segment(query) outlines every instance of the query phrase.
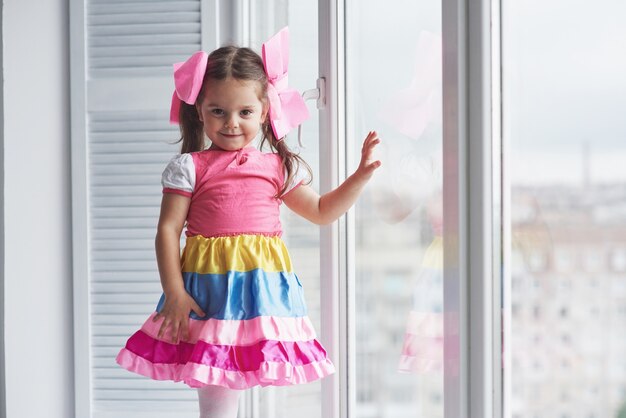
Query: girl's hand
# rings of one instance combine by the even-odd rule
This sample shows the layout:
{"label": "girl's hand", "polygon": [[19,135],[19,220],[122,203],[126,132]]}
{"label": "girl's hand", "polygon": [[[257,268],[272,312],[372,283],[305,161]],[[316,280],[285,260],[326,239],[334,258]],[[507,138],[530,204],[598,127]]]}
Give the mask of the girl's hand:
{"label": "girl's hand", "polygon": [[284,203],[292,210],[303,217],[318,225],[326,225],[336,220],[350,208],[357,199],[363,188],[372,176],[374,171],[382,165],[380,161],[374,160],[373,151],[380,141],[376,132],[370,131],[363,144],[360,164],[356,171],[335,189],[321,196],[309,186],[303,185],[288,193],[282,198]]}
{"label": "girl's hand", "polygon": [[184,341],[189,339],[188,319],[190,311],[194,311],[199,316],[203,317],[206,315],[192,297],[184,290],[175,293],[166,295],[165,303],[161,311],[154,316],[153,321],[157,322],[160,318],[164,318],[158,334],[160,340],[165,333],[167,328],[171,326],[171,334],[172,342],[177,343],[181,336]]}
{"label": "girl's hand", "polygon": [[381,161],[377,160],[374,160],[373,153],[374,149],[380,142],[378,135],[375,131],[370,131],[364,141],[363,145],[361,158],[359,166],[353,175],[357,176],[366,181],[370,179],[374,171],[381,166]]}

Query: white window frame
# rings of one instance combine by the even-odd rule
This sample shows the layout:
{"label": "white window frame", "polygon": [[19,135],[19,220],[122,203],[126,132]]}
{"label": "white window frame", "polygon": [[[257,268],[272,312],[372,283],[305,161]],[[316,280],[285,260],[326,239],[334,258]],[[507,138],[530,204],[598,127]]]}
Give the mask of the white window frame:
{"label": "white window frame", "polygon": [[502,192],[500,116],[500,0],[443,0],[442,19],[443,44],[444,196],[444,310],[446,315],[444,330],[446,338],[444,376],[445,418],[502,418],[502,321],[501,317],[502,249]]}
{"label": "white window frame", "polygon": [[[500,0],[442,0],[444,118],[444,175],[444,263],[445,347],[444,412],[446,418],[495,418],[503,416],[502,340],[501,272],[503,243],[507,238],[501,225],[508,215],[503,204],[500,128]],[[321,245],[322,299],[322,337],[338,367],[338,376],[326,379],[323,385],[323,417],[352,418],[356,405],[354,336],[355,310],[354,234],[355,230],[354,210],[333,225],[323,228]],[[341,0],[319,0],[320,77],[327,78],[327,108],[320,113],[321,192],[330,190],[347,177],[348,151],[355,148],[346,132],[345,90],[345,2]]]}
{"label": "white window frame", "polygon": [[[346,217],[341,217],[337,222],[321,228],[320,245],[321,311],[321,339],[338,372],[326,378],[322,381],[322,416],[330,418],[348,417],[355,398],[354,389],[351,384],[354,380],[354,354],[348,342],[354,341],[354,332],[349,322],[354,316],[354,298],[349,296],[348,249],[346,238],[350,232],[347,228]],[[326,104],[319,114],[320,150],[320,193],[325,193],[336,187],[346,176],[345,143],[339,140],[345,138],[345,88],[341,75],[345,73],[344,44],[345,25],[344,14],[345,6],[343,0],[319,0],[318,18],[319,78],[326,78]],[[347,334],[341,330],[348,330]]]}
{"label": "white window frame", "polygon": [[75,416],[91,417],[91,363],[90,318],[89,262],[88,175],[88,161],[86,107],[86,58],[85,27],[86,23],[85,10],[85,1],[71,1],[69,6],[70,20],[70,91],[71,175],[72,207],[72,256],[73,278],[74,364],[74,392]]}
{"label": "white window frame", "polygon": [[[503,206],[500,131],[500,107],[499,0],[442,0],[444,114],[444,167],[449,173],[444,179],[444,208],[445,278],[444,297],[446,346],[445,355],[445,418],[495,418],[503,416],[501,324],[501,281],[502,249],[508,238],[500,226],[508,216],[507,208]],[[75,416],[91,417],[90,313],[88,253],[88,178],[85,107],[86,58],[85,47],[85,1],[71,0],[70,5],[71,132],[75,385]],[[322,228],[320,257],[322,285],[321,295],[322,319],[321,339],[339,371],[322,382],[322,417],[327,418],[353,418],[356,405],[354,327],[355,315],[354,228],[354,211],[335,223]],[[320,112],[320,192],[331,190],[347,177],[347,151],[354,148],[346,140],[345,82],[345,2],[341,0],[319,0],[319,76],[326,79],[326,106]],[[220,27],[216,18],[216,37],[228,28]],[[228,11],[219,9],[220,1],[210,1],[222,15]],[[244,31],[239,35],[242,39],[250,36]]]}

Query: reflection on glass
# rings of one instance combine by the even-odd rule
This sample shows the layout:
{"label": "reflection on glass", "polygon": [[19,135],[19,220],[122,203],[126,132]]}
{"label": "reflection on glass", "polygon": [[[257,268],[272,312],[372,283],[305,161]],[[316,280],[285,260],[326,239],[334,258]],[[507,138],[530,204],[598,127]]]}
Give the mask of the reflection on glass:
{"label": "reflection on glass", "polygon": [[[289,85],[301,92],[315,87],[318,75],[317,14],[317,2],[311,0],[294,2],[272,2],[265,4],[256,11],[252,47],[259,52],[262,43],[283,27],[289,25],[290,31]],[[320,293],[319,228],[298,216],[282,205],[281,214],[281,221],[284,231],[283,238],[288,246],[295,270],[303,284],[309,317],[319,335],[321,331],[320,318]],[[309,384],[284,387],[268,387],[259,389],[259,416],[265,417],[284,418],[296,416],[300,418],[321,418],[321,380]],[[302,132],[305,148],[299,149],[296,129],[287,136],[287,143],[292,150],[297,151],[311,167],[313,172],[313,182],[310,186],[319,191],[319,148],[318,117],[314,101],[308,103],[311,117],[302,125]]]}
{"label": "reflection on glass", "polygon": [[356,417],[443,417],[443,282],[442,205],[441,52],[441,6],[439,1],[424,2],[396,1],[392,4],[369,0],[359,1],[347,1],[346,13],[347,27],[346,45],[348,137],[354,140],[353,161],[358,162],[362,140],[370,130],[377,130],[382,140],[379,152],[383,165],[376,173],[356,206],[356,413]]}
{"label": "reflection on glass", "polygon": [[510,394],[506,408],[513,418],[581,417],[586,418],[626,418],[626,119],[622,116],[626,105],[626,60],[623,53],[626,35],[623,19],[626,14],[626,3],[615,0],[601,0],[592,4],[560,0],[549,2],[532,1],[503,1],[503,46],[504,128],[510,163],[511,227],[510,342]]}

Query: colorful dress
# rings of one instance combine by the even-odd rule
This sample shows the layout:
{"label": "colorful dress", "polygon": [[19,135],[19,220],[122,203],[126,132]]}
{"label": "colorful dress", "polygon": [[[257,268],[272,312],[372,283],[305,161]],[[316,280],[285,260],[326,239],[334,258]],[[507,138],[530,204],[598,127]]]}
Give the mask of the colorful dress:
{"label": "colorful dress", "polygon": [[[154,315],[162,309],[165,300],[162,295],[155,312],[146,320],[141,329],[130,337],[116,359],[122,367],[153,379],[181,381],[191,387],[218,385],[235,389],[243,389],[259,385],[289,385],[309,382],[332,374],[335,369],[326,352],[316,338],[316,333],[308,316],[301,283],[293,270],[288,252],[281,238],[279,211],[281,200],[275,197],[284,184],[284,171],[279,155],[263,153],[251,146],[238,151],[208,150],[175,156],[166,167],[162,179],[163,193],[175,193],[192,198],[187,218],[186,242],[181,258],[181,264],[184,287],[207,315],[200,317],[192,311],[189,316],[189,339],[173,343],[169,338],[169,329],[162,338],[156,337],[163,319],[153,322]],[[289,186],[287,193],[301,185],[304,175],[299,171]]]}

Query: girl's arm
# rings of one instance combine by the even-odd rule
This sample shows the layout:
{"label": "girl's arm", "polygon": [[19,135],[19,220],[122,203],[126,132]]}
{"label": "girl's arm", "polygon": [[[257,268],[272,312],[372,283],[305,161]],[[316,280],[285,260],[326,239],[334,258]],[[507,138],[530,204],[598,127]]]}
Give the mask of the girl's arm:
{"label": "girl's arm", "polygon": [[320,225],[330,224],[341,216],[352,206],[371,177],[373,173],[382,164],[377,160],[373,160],[373,149],[381,142],[376,132],[370,132],[364,142],[360,164],[356,171],[335,189],[321,196],[311,188],[307,186],[301,186],[287,193],[283,198],[283,202],[293,211],[314,223]]}
{"label": "girl's arm", "polygon": [[172,341],[178,341],[179,331],[184,339],[188,339],[188,319],[191,309],[201,316],[206,315],[189,294],[185,290],[181,271],[180,250],[180,237],[188,211],[191,199],[181,195],[169,193],[164,193],[162,198],[161,209],[155,242],[157,262],[163,290],[165,297],[163,308],[153,319],[156,323],[160,318],[164,318],[157,337],[162,337],[168,327],[171,326]]}

